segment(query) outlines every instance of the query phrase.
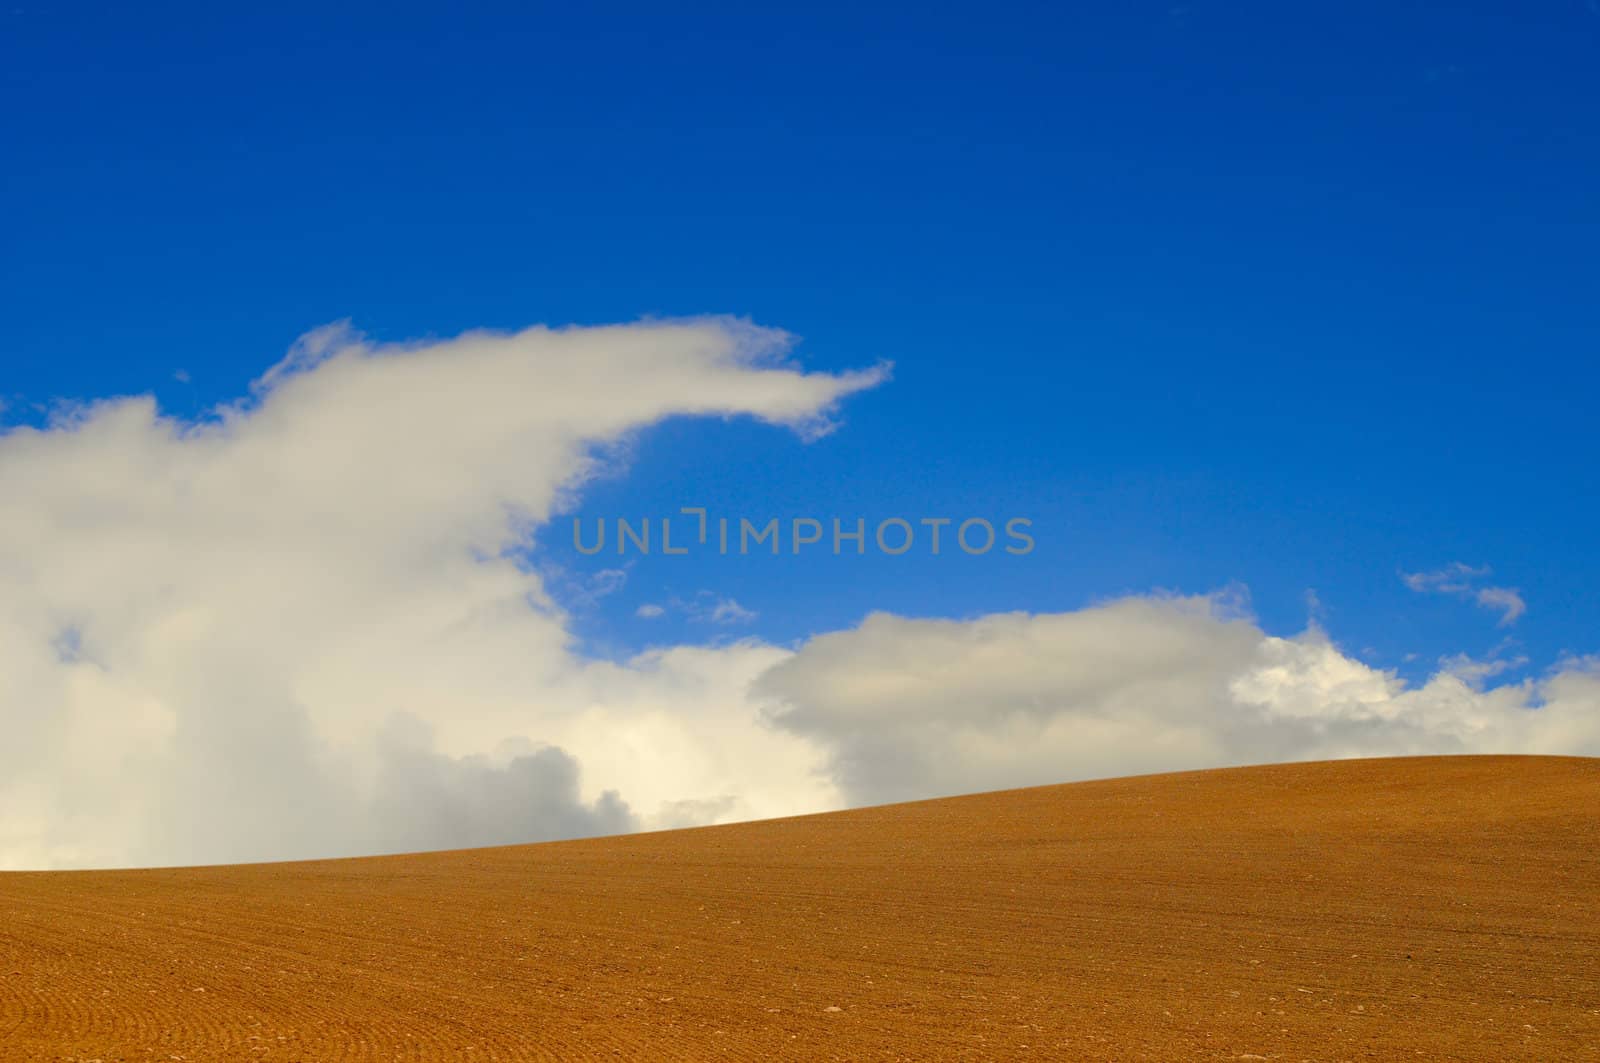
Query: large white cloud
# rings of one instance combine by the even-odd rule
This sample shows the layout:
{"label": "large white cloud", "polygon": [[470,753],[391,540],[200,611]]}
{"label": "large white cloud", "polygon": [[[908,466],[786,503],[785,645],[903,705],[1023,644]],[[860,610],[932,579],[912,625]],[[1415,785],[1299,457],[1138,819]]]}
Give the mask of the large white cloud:
{"label": "large white cloud", "polygon": [[499,843],[822,810],[836,806],[1146,771],[1329,756],[1440,752],[1600,752],[1600,667],[1571,660],[1540,680],[1486,686],[1508,663],[1454,658],[1420,688],[1346,656],[1316,628],[1286,640],[1262,632],[1235,591],[1200,597],[1133,597],[1059,615],[1004,614],[957,621],[877,615],[789,650],[751,639],[717,647],[670,646],[618,664],[576,654],[565,617],[520,552],[629,434],[666,416],[749,415],[815,435],[839,400],[883,374],[805,374],[783,363],[784,336],[723,319],[608,328],[474,335],[402,348],[374,348],[339,328],[314,332],[242,402],[197,425],[165,419],[147,397],[70,409],[45,430],[11,429],[0,443],[0,868],[266,859]]}
{"label": "large white cloud", "polygon": [[815,435],[839,399],[877,382],[883,373],[804,374],[783,361],[786,336],[736,321],[717,319],[602,328],[468,334],[449,341],[377,349],[340,327],[313,332],[259,382],[252,398],[195,425],[164,418],[147,396],[66,409],[47,429],[13,428],[0,441],[0,866],[213,861],[519,840],[680,821],[688,808],[751,816],[837,800],[828,783],[811,771],[816,751],[762,725],[741,690],[778,652],[757,646],[662,652],[625,666],[587,662],[570,653],[564,615],[510,548],[519,547],[630,432],[672,415],[748,415]]}

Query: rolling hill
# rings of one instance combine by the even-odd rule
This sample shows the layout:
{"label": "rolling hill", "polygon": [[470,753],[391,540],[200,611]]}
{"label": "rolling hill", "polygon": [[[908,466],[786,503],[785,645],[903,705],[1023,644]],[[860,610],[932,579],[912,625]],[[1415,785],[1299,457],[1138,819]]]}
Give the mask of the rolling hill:
{"label": "rolling hill", "polygon": [[729,826],[528,846],[321,862],[157,870],[0,874],[0,1061],[211,1061],[879,1059],[1600,1059],[1600,761],[1572,758],[1456,757],[1327,762],[1148,776],[977,795]]}

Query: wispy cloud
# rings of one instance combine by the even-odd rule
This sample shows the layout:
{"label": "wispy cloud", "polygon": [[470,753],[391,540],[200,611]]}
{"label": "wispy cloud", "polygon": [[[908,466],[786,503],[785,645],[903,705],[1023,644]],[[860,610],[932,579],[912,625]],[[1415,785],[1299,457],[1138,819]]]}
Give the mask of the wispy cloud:
{"label": "wispy cloud", "polygon": [[1477,590],[1475,597],[1478,604],[1487,608],[1503,610],[1500,625],[1505,626],[1512,624],[1526,612],[1526,605],[1519,591],[1515,588],[1488,587]]}
{"label": "wispy cloud", "polygon": [[1401,580],[1412,590],[1419,593],[1443,594],[1474,601],[1481,607],[1497,610],[1502,614],[1497,625],[1504,627],[1515,623],[1526,611],[1526,604],[1518,588],[1488,585],[1482,583],[1493,573],[1488,565],[1475,567],[1457,561],[1441,569],[1411,573],[1401,572]]}
{"label": "wispy cloud", "polygon": [[1470,591],[1473,581],[1491,574],[1491,569],[1487,566],[1475,568],[1460,562],[1454,562],[1442,569],[1412,573],[1401,572],[1401,578],[1409,588],[1420,593],[1464,593]]}
{"label": "wispy cloud", "polygon": [[647,603],[639,606],[635,611],[635,616],[644,619],[658,619],[670,612],[680,613],[693,622],[721,625],[735,625],[753,622],[759,615],[756,611],[745,608],[736,600],[709,590],[701,590],[692,598],[673,597],[662,603]]}
{"label": "wispy cloud", "polygon": [[1461,679],[1474,687],[1481,688],[1484,681],[1524,667],[1530,662],[1526,654],[1511,658],[1501,657],[1497,651],[1485,659],[1476,659],[1465,653],[1450,655],[1440,659],[1440,674],[1451,675]]}
{"label": "wispy cloud", "polygon": [[735,599],[713,596],[711,603],[700,611],[697,617],[711,623],[720,624],[737,624],[748,623],[756,619],[758,615],[755,611],[744,608]]}

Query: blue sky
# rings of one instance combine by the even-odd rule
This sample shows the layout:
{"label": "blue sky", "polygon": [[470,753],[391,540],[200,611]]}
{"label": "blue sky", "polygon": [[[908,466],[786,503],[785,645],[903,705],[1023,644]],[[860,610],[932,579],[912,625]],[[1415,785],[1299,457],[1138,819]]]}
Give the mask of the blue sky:
{"label": "blue sky", "polygon": [[[799,335],[804,366],[829,371],[893,361],[893,381],[846,401],[838,431],[812,443],[755,421],[674,420],[645,431],[626,474],[584,494],[583,516],[667,515],[686,503],[753,516],[1027,516],[1039,545],[1028,557],[638,558],[622,590],[577,609],[576,630],[594,654],[756,633],[779,644],[852,624],[874,608],[920,617],[1072,609],[1126,592],[1244,587],[1268,632],[1298,632],[1314,588],[1330,633],[1350,654],[1418,676],[1446,653],[1486,654],[1510,636],[1532,671],[1598,647],[1596,386],[1600,16],[1585,3],[1288,5],[1223,3],[725,10],[366,10],[74,7],[16,2],[0,20],[6,225],[0,253],[4,418],[30,424],[54,400],[152,391],[168,413],[188,417],[238,395],[306,329],[343,318],[379,341],[453,335],[461,330],[731,313]],[[1491,584],[1519,588],[1528,611],[1511,627],[1460,597],[1409,591],[1399,573],[1492,565]],[[638,606],[704,593],[733,598],[758,616],[742,626],[635,617]],[[615,563],[573,556],[559,522],[543,559],[583,578]]]}

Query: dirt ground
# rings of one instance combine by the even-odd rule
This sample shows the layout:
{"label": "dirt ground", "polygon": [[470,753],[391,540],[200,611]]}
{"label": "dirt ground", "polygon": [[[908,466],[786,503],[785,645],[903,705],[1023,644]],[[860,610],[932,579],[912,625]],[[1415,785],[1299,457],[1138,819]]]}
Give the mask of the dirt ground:
{"label": "dirt ground", "polygon": [[1015,791],[751,824],[557,844],[356,860],[175,870],[0,874],[0,1061],[215,1061],[684,1059],[1600,1060],[1600,760],[1473,757],[1354,761],[1166,775]]}

